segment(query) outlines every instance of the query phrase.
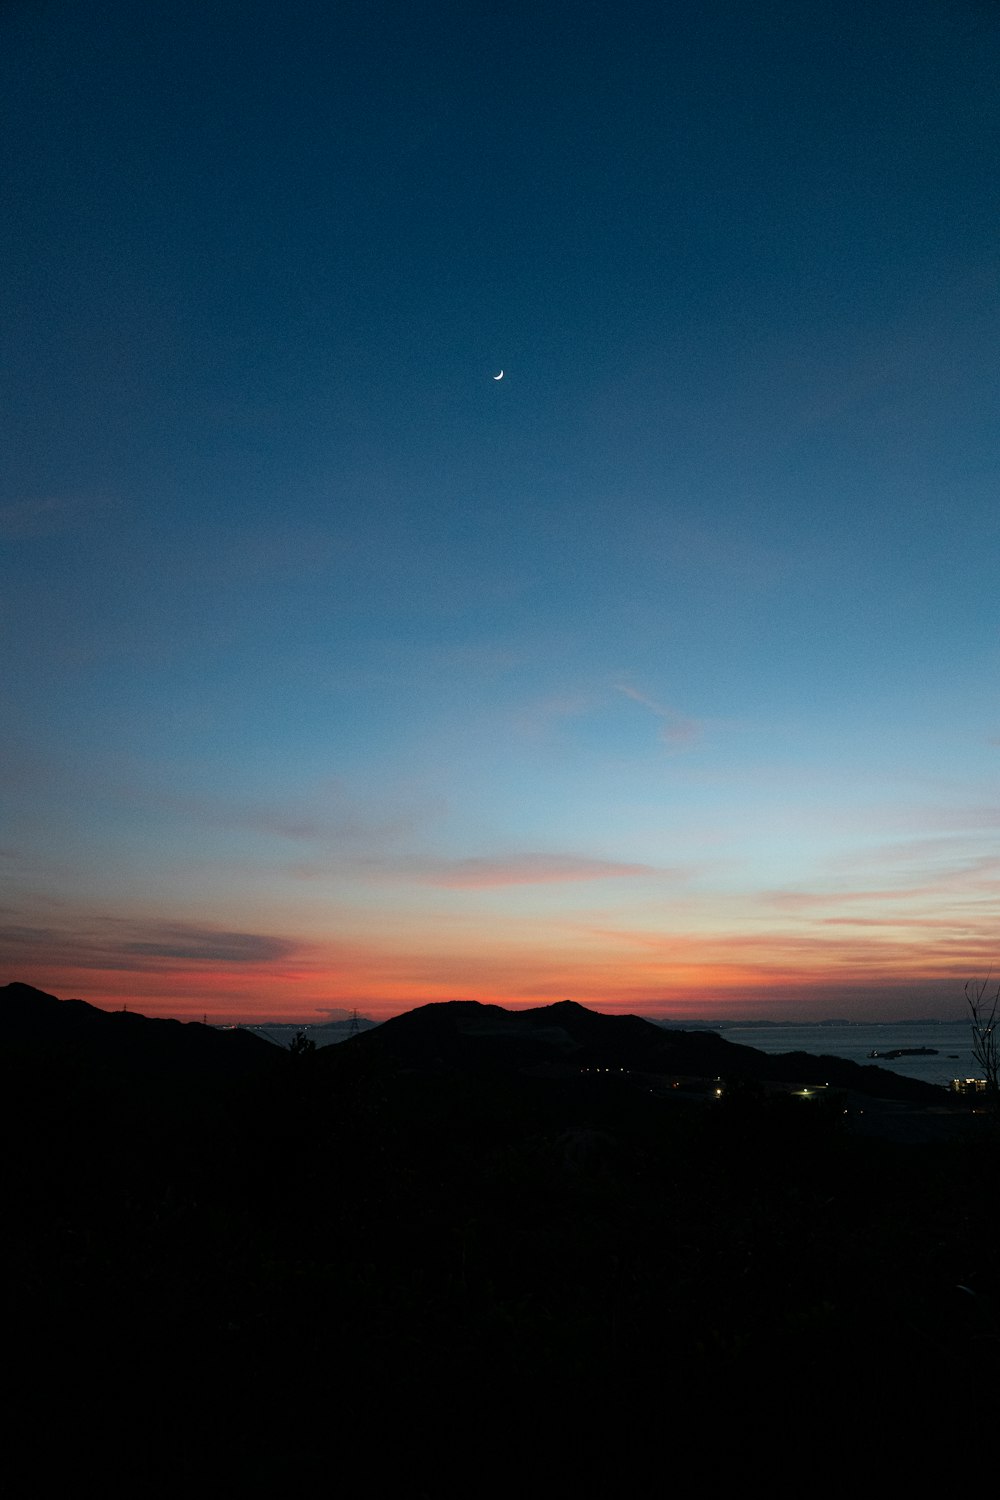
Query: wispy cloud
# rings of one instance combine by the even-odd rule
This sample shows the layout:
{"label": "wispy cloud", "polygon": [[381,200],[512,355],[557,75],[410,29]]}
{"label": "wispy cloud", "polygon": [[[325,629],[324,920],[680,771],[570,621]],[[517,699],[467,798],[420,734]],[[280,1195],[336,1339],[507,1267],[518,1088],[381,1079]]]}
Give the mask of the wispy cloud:
{"label": "wispy cloud", "polygon": [[143,936],[124,942],[120,948],[124,954],[189,961],[234,964],[255,964],[272,962],[285,959],[295,951],[296,944],[286,939],[262,934],[217,930],[188,923],[160,923],[143,928]]}
{"label": "wispy cloud", "polygon": [[594,858],[571,854],[526,852],[502,857],[474,857],[450,860],[422,860],[416,858],[390,862],[364,862],[368,870],[446,889],[478,889],[537,884],[553,884],[646,876],[662,873],[655,866]]}
{"label": "wispy cloud", "polygon": [[993,860],[973,861],[964,867],[941,872],[934,878],[926,878],[919,883],[892,886],[814,890],[788,890],[761,892],[758,900],[787,913],[818,914],[824,911],[846,917],[851,914],[842,908],[860,907],[864,909],[891,906],[922,913],[926,903],[934,903],[938,910],[953,913],[976,901],[988,900],[995,909],[1000,902],[1000,862]]}
{"label": "wispy cloud", "polygon": [[240,795],[230,784],[216,790],[167,781],[160,769],[122,755],[93,763],[47,756],[44,749],[3,736],[0,740],[0,755],[8,789],[16,788],[22,801],[44,808],[47,800],[70,792],[86,802],[108,799],[119,804],[132,816],[139,809],[168,816],[201,829],[251,833],[294,843],[335,847],[369,845],[378,848],[410,836],[439,820],[446,810],[445,799],[398,779],[376,796],[339,777],[317,778],[300,796],[268,799]]}
{"label": "wispy cloud", "polygon": [[650,864],[599,859],[575,855],[528,852],[509,856],[444,859],[410,855],[340,859],[333,863],[318,861],[299,861],[284,867],[285,874],[297,881],[327,880],[334,874],[347,874],[354,880],[413,884],[451,890],[470,890],[524,886],[568,884],[646,877],[682,881],[691,878],[702,866],[655,866]]}
{"label": "wispy cloud", "polygon": [[907,976],[958,975],[990,961],[994,943],[992,922],[985,912],[978,924],[970,922],[948,942],[936,929],[921,943],[918,926],[889,922],[881,929],[830,932],[821,922],[814,929],[776,926],[757,932],[729,928],[714,932],[596,927],[584,933],[620,953],[619,969],[631,982],[658,975],[664,984],[690,983],[691,989],[707,992],[713,973],[729,983],[778,984],[841,980],[860,983],[884,977],[903,984]]}
{"label": "wispy cloud", "polygon": [[599,700],[594,693],[570,689],[549,694],[522,705],[514,715],[513,721],[518,733],[533,738],[548,738],[569,721],[581,718],[594,710]]}
{"label": "wispy cloud", "polygon": [[148,795],[162,808],[213,828],[262,834],[294,842],[338,845],[391,842],[424,827],[442,812],[442,802],[429,800],[404,806],[390,800],[378,807],[351,797],[343,788],[332,784],[316,793],[307,806],[284,805],[182,792],[157,791]]}
{"label": "wispy cloud", "polygon": [[688,749],[700,742],[704,733],[704,722],[681,714],[626,683],[617,683],[617,691],[648,710],[663,722],[659,736],[670,749],[680,751]]}
{"label": "wispy cloud", "polygon": [[[988,867],[997,863],[1000,857],[994,853],[981,853],[983,841],[976,836],[995,825],[983,823],[965,833],[894,841],[866,848],[852,850],[830,857],[826,863],[830,870],[847,870],[863,868],[875,868],[897,872],[902,870],[912,874],[913,866],[920,866],[929,871],[943,870],[949,872],[973,867]],[[988,840],[989,849],[995,848],[995,837]]]}
{"label": "wispy cloud", "polygon": [[301,946],[291,939],[266,934],[231,931],[191,922],[127,921],[108,918],[89,921],[81,917],[77,922],[50,926],[10,923],[0,926],[0,961],[14,973],[22,962],[44,962],[88,969],[146,972],[166,962],[219,965],[259,965],[288,960]]}

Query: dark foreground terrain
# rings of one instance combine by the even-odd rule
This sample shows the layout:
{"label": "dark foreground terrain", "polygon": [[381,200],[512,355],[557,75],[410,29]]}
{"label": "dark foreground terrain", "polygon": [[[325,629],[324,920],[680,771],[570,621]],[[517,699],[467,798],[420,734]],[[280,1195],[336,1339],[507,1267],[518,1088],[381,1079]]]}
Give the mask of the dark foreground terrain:
{"label": "dark foreground terrain", "polygon": [[487,1006],[428,1006],[335,1048],[289,1054],[251,1036],[101,1012],[13,984],[0,993],[3,1046],[5,1354],[16,1393],[8,1407],[16,1457],[42,1490],[64,1468],[107,1490],[261,1489],[275,1493],[482,1493],[502,1484],[528,1494],[590,1493],[765,1469],[774,1478],[809,1454],[848,1481],[873,1430],[881,1463],[933,1429],[966,1451],[971,1407],[995,1411],[998,1358],[998,1140],[987,1117],[953,1117],[939,1140],[871,1139],[857,1129],[896,1088],[895,1110],[941,1106],[936,1092],[869,1068],[839,1077],[818,1100],[770,1086],[805,1083],[814,1060],[788,1064],[724,1042],[558,1005],[515,1017]]}

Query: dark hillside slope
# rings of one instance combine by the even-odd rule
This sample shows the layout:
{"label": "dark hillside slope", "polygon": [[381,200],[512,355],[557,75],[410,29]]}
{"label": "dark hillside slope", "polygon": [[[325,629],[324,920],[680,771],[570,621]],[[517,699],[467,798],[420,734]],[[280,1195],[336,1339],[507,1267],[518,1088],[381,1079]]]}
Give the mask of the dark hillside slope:
{"label": "dark hillside slope", "polygon": [[220,1031],[199,1023],[145,1017],[130,1011],[107,1012],[78,999],[62,1000],[30,986],[16,982],[0,988],[0,1038],[6,1053],[102,1070],[129,1069],[146,1076],[200,1075],[234,1078],[272,1069],[278,1052],[273,1045],[243,1030]]}
{"label": "dark hillside slope", "polygon": [[[228,1492],[326,1495],[358,1471],[366,1488],[429,1497],[474,1491],[495,1474],[529,1494],[613,1492],[658,1473],[703,1484],[724,1445],[746,1467],[789,1463],[788,1434],[809,1433],[813,1456],[839,1432],[869,1430],[875,1412],[895,1463],[903,1442],[942,1422],[948,1396],[995,1390],[998,1257],[992,1197],[998,1155],[994,1137],[911,1149],[850,1134],[839,1114],[751,1087],[727,1090],[718,1106],[673,1107],[673,1092],[640,1086],[656,1070],[733,1073],[734,1059],[764,1055],[565,1004],[523,1012],[467,1005],[426,1007],[333,1049],[293,1054],[248,1037],[106,1013],[14,986],[3,994],[12,1020],[0,1096],[0,1313],[12,1386],[7,1422],[33,1473],[24,1493],[49,1492],[56,1463],[99,1474],[111,1494],[201,1493],[209,1478]],[[225,1069],[237,1053],[253,1070],[225,1085]]]}

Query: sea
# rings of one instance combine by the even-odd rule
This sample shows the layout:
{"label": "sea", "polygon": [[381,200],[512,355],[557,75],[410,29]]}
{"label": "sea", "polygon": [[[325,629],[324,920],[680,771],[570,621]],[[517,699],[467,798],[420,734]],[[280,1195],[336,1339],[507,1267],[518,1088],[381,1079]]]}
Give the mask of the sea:
{"label": "sea", "polygon": [[[969,1022],[920,1020],[894,1022],[858,1022],[836,1021],[807,1024],[725,1024],[717,1028],[726,1040],[757,1048],[769,1054],[802,1051],[818,1055],[829,1055],[861,1064],[879,1066],[904,1076],[947,1087],[953,1079],[983,1076],[973,1057]],[[891,1051],[916,1048],[932,1049],[929,1055],[889,1057]]]}

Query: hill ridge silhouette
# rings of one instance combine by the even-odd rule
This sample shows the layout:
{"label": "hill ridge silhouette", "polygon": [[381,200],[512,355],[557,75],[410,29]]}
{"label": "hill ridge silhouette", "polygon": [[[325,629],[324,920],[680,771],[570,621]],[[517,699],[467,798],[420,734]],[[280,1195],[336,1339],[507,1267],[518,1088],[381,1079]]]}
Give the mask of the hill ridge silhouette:
{"label": "hill ridge silhouette", "polygon": [[62,999],[17,980],[0,988],[0,1036],[7,1046],[84,1066],[128,1069],[150,1074],[194,1073],[232,1075],[264,1069],[278,1052],[274,1045],[242,1029],[221,1030],[196,1021],[184,1022],[171,1018],[148,1017],[135,1010],[106,1011],[79,998]]}
{"label": "hill ridge silhouette", "polygon": [[[322,1053],[323,1066],[333,1069],[349,1054],[379,1055],[408,1070],[507,1072],[544,1068],[607,1069],[691,1079],[740,1079],[780,1085],[828,1085],[873,1097],[925,1106],[946,1101],[945,1090],[882,1068],[806,1052],[775,1054],[730,1041],[713,1031],[666,1028],[635,1014],[609,1014],[567,1000],[515,1009],[469,1000],[433,1002],[406,1011]],[[0,1034],[10,1043],[106,1069],[115,1066],[168,1076],[173,1072],[230,1075],[279,1067],[283,1053],[270,1042],[238,1028],[221,1030],[198,1022],[145,1016],[137,1010],[105,1011],[79,998],[62,999],[16,980],[0,989]]]}
{"label": "hill ridge silhouette", "polygon": [[828,1085],[871,1097],[920,1105],[940,1104],[947,1099],[944,1089],[873,1066],[866,1066],[827,1055],[798,1052],[775,1054],[730,1041],[713,1031],[668,1029],[635,1014],[612,1015],[566,1000],[548,1005],[514,1010],[474,1001],[433,1002],[396,1016],[343,1045],[361,1052],[379,1053],[405,1068],[421,1070],[511,1071],[547,1065],[618,1069],[663,1076],[705,1079],[730,1078],[782,1085]]}

